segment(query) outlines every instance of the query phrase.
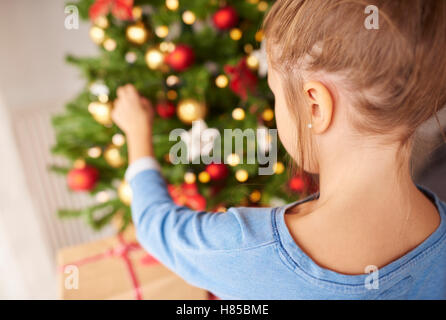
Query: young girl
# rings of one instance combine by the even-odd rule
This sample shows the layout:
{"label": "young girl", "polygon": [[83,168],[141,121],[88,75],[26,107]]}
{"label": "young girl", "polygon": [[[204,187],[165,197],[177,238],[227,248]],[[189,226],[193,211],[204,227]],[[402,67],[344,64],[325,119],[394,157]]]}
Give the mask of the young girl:
{"label": "young girl", "polygon": [[279,208],[231,208],[225,213],[197,212],[175,205],[169,195],[153,154],[151,137],[152,107],[130,84],[119,89],[114,111],[114,120],[127,136],[130,164],[126,176],[133,190],[133,218],[141,244],[160,261],[192,284],[209,290],[222,299],[446,299],[446,206],[436,195],[412,181],[409,158],[415,129],[446,104],[446,0],[373,1],[379,10],[379,29],[366,28],[366,4],[359,0],[277,0],[267,15],[264,25],[269,63],[268,81],[276,99],[275,110],[280,139],[298,166],[308,172],[319,174],[320,192],[302,200]]}

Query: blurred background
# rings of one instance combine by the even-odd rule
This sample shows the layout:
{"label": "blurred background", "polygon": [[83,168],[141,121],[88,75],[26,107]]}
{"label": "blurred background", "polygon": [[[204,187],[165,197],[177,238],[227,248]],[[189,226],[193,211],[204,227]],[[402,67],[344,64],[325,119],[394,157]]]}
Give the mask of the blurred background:
{"label": "blurred background", "polygon": [[[50,164],[63,165],[64,160],[50,155],[50,149],[55,140],[50,120],[52,115],[62,111],[65,103],[81,90],[83,82],[77,70],[65,63],[64,58],[67,53],[83,56],[95,54],[98,49],[88,38],[90,23],[81,23],[79,30],[68,30],[64,28],[64,0],[1,0],[0,5],[0,37],[2,45],[0,52],[0,150],[0,299],[57,299],[55,254],[59,248],[91,241],[112,234],[113,230],[106,228],[100,232],[91,231],[82,220],[60,220],[55,213],[60,207],[81,208],[92,202],[87,195],[68,193],[65,178],[48,172]],[[446,200],[446,151],[436,119],[432,119],[420,128],[413,156],[415,180],[424,185]],[[446,109],[438,115],[442,128],[446,127]]]}
{"label": "blurred background", "polygon": [[80,220],[60,220],[56,214],[58,208],[64,207],[73,208],[86,206],[90,200],[86,195],[68,193],[65,177],[48,172],[49,164],[62,164],[63,159],[55,159],[50,154],[50,148],[54,143],[54,136],[51,124],[51,115],[61,112],[65,103],[81,89],[83,82],[77,70],[65,63],[65,54],[70,53],[82,55],[94,54],[97,49],[88,36],[89,24],[81,24],[79,30],[67,30],[64,26],[64,0],[7,0],[0,2],[0,38],[3,44],[0,51],[0,141],[1,149],[0,168],[3,178],[0,183],[0,299],[37,299],[57,298],[55,253],[59,248],[101,238],[112,230],[105,230],[100,233],[92,231]]}

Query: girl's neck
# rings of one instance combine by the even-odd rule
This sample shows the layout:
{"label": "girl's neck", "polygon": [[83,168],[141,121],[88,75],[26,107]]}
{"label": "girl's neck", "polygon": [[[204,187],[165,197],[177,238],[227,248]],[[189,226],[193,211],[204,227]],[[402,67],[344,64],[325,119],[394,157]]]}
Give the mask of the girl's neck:
{"label": "girl's neck", "polygon": [[[320,162],[320,174],[319,178],[320,188],[320,192],[319,203],[325,203],[333,201],[340,202],[346,201],[351,203],[382,199],[384,200],[388,198],[393,200],[402,199],[407,203],[407,196],[415,191],[416,187],[412,180],[410,171],[409,160],[405,161],[403,165],[399,166],[397,159],[397,148],[372,148],[358,148],[347,151],[340,151],[323,157],[324,160]],[[365,195],[366,199],[362,199]]]}
{"label": "girl's neck", "polygon": [[318,199],[303,204],[291,209],[285,217],[286,222],[294,239],[309,256],[322,266],[345,274],[361,274],[367,265],[383,266],[403,255],[426,239],[439,225],[440,219],[437,209],[416,186],[412,180],[408,163],[399,170],[395,157],[396,153],[391,150],[358,150],[349,153],[345,152],[329,157],[320,164],[320,195]]}

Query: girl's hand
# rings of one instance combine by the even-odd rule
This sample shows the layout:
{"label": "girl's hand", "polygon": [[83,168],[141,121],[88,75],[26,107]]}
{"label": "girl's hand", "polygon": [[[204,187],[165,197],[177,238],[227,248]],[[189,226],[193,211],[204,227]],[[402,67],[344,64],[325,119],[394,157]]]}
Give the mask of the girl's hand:
{"label": "girl's hand", "polygon": [[141,97],[133,85],[128,84],[122,87],[118,88],[117,95],[119,97],[115,100],[114,109],[112,113],[112,117],[116,125],[120,127],[125,134],[127,139],[129,158],[129,164],[143,157],[154,157],[152,138],[152,127],[154,112],[150,102],[145,98]]}
{"label": "girl's hand", "polygon": [[151,135],[151,131],[153,118],[153,109],[149,101],[145,98],[141,97],[133,85],[128,84],[117,89],[117,98],[114,103],[114,109],[112,113],[112,117],[114,121],[127,136],[140,135]]}

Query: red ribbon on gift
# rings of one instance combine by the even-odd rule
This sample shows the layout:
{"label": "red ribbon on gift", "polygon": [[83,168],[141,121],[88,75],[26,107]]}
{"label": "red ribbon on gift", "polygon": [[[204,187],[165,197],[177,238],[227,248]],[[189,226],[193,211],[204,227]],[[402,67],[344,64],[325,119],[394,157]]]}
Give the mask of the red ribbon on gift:
{"label": "red ribbon on gift", "polygon": [[[132,282],[133,289],[135,296],[135,300],[142,300],[142,295],[140,285],[132,263],[129,254],[131,251],[138,250],[142,250],[142,248],[138,242],[126,242],[121,233],[118,237],[120,244],[116,247],[112,248],[102,253],[79,260],[75,262],[64,265],[60,268],[63,273],[66,267],[74,265],[78,267],[107,258],[114,257],[118,257],[124,260],[127,270]],[[155,258],[148,254],[142,258],[141,261],[144,265],[150,265],[159,263]]]}

